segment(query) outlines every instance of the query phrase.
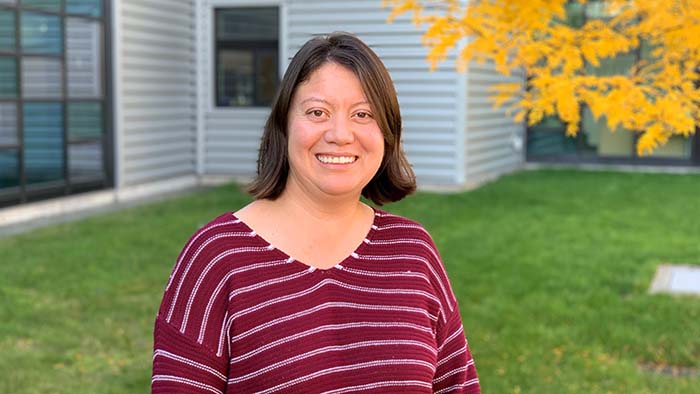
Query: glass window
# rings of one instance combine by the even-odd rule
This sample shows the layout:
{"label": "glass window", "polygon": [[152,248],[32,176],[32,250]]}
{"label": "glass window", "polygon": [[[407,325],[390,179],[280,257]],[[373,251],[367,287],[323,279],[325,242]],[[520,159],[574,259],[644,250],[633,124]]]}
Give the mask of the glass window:
{"label": "glass window", "polygon": [[60,55],[63,50],[61,25],[59,16],[30,12],[22,12],[21,17],[21,41],[22,49],[28,53],[53,54]]}
{"label": "glass window", "polygon": [[72,14],[89,15],[87,16],[100,17],[102,14],[102,0],[66,0],[66,13]]}
{"label": "glass window", "polygon": [[63,179],[64,170],[63,153],[63,109],[61,103],[26,103],[23,110],[24,124],[23,147],[25,166],[25,174],[27,183],[36,183],[59,180]]}
{"label": "glass window", "polygon": [[17,96],[17,82],[16,61],[14,57],[8,57],[0,56],[0,98],[13,98]]}
{"label": "glass window", "polygon": [[58,12],[61,10],[61,0],[21,0],[20,4],[23,6],[31,7],[35,8],[49,11]]}
{"label": "glass window", "polygon": [[269,106],[274,98],[278,83],[278,32],[279,19],[277,7],[252,7],[250,8],[233,8],[219,9],[215,10],[216,26],[216,106]]}
{"label": "glass window", "polygon": [[15,47],[15,14],[13,11],[0,9],[0,50],[5,51],[14,51]]}
{"label": "glass window", "polygon": [[91,139],[100,138],[102,134],[102,110],[100,102],[90,102],[86,103],[72,103],[68,104],[68,132],[70,141],[75,141],[89,138]]}
{"label": "glass window", "polygon": [[0,190],[7,188],[19,186],[19,155],[17,149],[0,149]]}
{"label": "glass window", "polygon": [[62,95],[62,65],[60,59],[56,58],[28,57],[24,57],[22,64],[22,86],[24,96],[28,98],[60,98]]}
{"label": "glass window", "polygon": [[101,28],[99,23],[78,18],[67,18],[66,25],[66,41],[68,96],[72,98],[78,97],[96,98],[102,96]]}
{"label": "glass window", "polygon": [[93,142],[70,144],[68,153],[69,155],[69,168],[70,176],[73,181],[96,179],[101,179],[103,176],[103,162],[101,141],[93,141]]}
{"label": "glass window", "polygon": [[13,145],[17,144],[17,122],[16,103],[0,103],[0,146],[7,145]]}
{"label": "glass window", "polygon": [[[527,142],[527,152],[529,157],[564,156],[588,159],[595,158],[620,159],[631,160],[637,157],[636,148],[638,135],[625,129],[611,130],[604,115],[595,120],[589,108],[582,106],[581,113],[580,132],[575,138],[565,137],[565,126],[556,118],[546,118],[539,124],[528,127]],[[640,58],[649,58],[651,49],[643,40],[641,48],[612,58],[601,58],[598,66],[586,64],[586,72],[590,75],[603,76],[628,75],[632,66],[638,62]],[[578,27],[583,25],[587,19],[601,19],[608,20],[612,17],[606,13],[604,2],[595,1],[582,4],[571,0],[567,5],[567,17],[565,23]],[[682,159],[689,160],[692,156],[692,139],[673,136],[665,146],[657,148],[649,157]]]}

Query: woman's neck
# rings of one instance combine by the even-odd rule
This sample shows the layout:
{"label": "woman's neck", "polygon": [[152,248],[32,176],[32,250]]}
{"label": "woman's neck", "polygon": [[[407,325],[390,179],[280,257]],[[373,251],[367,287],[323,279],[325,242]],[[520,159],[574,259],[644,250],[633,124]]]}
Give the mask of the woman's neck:
{"label": "woman's neck", "polygon": [[288,184],[283,193],[274,202],[279,211],[289,216],[297,218],[302,220],[307,219],[314,222],[322,222],[328,224],[335,222],[341,223],[345,222],[347,223],[365,214],[368,207],[364,204],[360,202],[360,196],[313,196],[304,192],[298,188]]}

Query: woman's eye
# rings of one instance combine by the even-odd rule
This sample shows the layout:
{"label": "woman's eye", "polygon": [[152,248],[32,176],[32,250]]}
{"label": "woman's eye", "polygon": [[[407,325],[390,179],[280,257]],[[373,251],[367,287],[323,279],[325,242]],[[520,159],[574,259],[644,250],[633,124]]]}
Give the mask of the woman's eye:
{"label": "woman's eye", "polygon": [[323,115],[323,111],[319,110],[313,110],[309,113],[315,117],[322,117]]}
{"label": "woman's eye", "polygon": [[355,115],[359,118],[362,119],[367,119],[372,117],[372,115],[370,113],[366,112],[359,112]]}

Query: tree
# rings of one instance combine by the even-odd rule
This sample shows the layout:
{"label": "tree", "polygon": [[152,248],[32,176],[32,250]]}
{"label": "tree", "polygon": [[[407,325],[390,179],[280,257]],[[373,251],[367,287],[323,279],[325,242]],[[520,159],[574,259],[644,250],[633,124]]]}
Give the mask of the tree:
{"label": "tree", "polygon": [[[526,72],[526,89],[520,84],[499,84],[494,86],[494,106],[509,103],[517,121],[527,120],[529,125],[537,124],[546,116],[558,116],[566,125],[566,135],[575,136],[579,130],[582,105],[588,106],[595,118],[604,117],[610,130],[623,129],[640,133],[636,152],[641,155],[650,153],[674,135],[691,136],[700,124],[700,0],[471,0],[467,2],[456,0],[383,0],[384,5],[392,9],[389,21],[403,13],[412,13],[414,22],[420,26],[428,26],[422,39],[429,48],[428,60],[432,69],[452,51],[457,51],[458,67],[464,71],[473,60],[479,63],[490,61],[500,73],[507,74],[516,69]],[[617,75],[596,75],[595,68],[605,59],[634,52],[641,54],[641,60],[624,73]],[[573,16],[577,8],[584,11],[578,19]]]}

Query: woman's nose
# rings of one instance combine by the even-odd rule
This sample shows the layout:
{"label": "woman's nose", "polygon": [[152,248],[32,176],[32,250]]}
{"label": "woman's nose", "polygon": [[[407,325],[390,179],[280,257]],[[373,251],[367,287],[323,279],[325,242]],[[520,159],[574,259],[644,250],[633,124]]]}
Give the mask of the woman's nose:
{"label": "woman's nose", "polygon": [[343,117],[336,117],[332,123],[330,128],[325,134],[325,138],[326,142],[330,143],[334,143],[340,145],[351,144],[354,140],[354,134],[351,123]]}

